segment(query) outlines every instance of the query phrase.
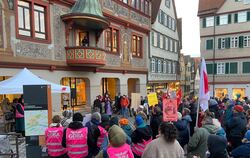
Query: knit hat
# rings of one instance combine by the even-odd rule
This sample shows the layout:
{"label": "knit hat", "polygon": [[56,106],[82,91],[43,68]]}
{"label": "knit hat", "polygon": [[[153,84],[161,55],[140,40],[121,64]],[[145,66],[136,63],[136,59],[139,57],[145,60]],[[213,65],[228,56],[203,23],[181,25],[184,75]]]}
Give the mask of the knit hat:
{"label": "knit hat", "polygon": [[245,134],[245,138],[249,141],[250,141],[250,130],[248,130]]}
{"label": "knit hat", "polygon": [[126,142],[126,135],[122,128],[118,127],[120,126],[114,125],[109,129],[109,136],[110,144],[114,147],[119,147],[125,144]]}
{"label": "knit hat", "polygon": [[234,110],[238,112],[243,112],[244,110],[242,106],[240,105],[236,105],[235,107],[234,105]]}
{"label": "knit hat", "polygon": [[139,126],[144,123],[144,122],[143,118],[139,115],[137,115],[135,121],[136,125]]}
{"label": "knit hat", "polygon": [[119,118],[116,116],[112,117],[110,120],[110,124],[109,122],[110,126],[110,127],[114,125],[118,125],[119,123]]}
{"label": "knit hat", "polygon": [[101,121],[101,116],[99,112],[96,112],[92,114],[91,119],[92,120],[94,120],[100,123]]}
{"label": "knit hat", "polygon": [[182,119],[182,115],[179,111],[178,113],[178,120],[181,120]]}
{"label": "knit hat", "polygon": [[121,126],[125,126],[129,124],[129,120],[125,118],[121,118],[119,122],[119,123]]}
{"label": "knit hat", "polygon": [[83,116],[79,113],[75,113],[73,116],[73,121],[78,121],[82,122],[83,120]]}

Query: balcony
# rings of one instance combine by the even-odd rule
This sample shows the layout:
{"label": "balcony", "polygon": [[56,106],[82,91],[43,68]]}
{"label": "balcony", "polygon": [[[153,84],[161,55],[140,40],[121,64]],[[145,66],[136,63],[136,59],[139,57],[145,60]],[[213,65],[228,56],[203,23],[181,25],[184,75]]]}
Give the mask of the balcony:
{"label": "balcony", "polygon": [[66,61],[68,65],[73,66],[83,66],[96,67],[100,67],[105,65],[106,63],[105,54],[105,50],[101,49],[102,48],[86,47],[77,46],[75,47],[65,47],[66,51]]}

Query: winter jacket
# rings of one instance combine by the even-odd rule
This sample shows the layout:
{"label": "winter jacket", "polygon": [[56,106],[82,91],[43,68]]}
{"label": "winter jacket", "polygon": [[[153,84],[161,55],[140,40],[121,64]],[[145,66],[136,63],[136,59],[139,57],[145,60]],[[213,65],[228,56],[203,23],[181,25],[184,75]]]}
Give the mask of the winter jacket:
{"label": "winter jacket", "polygon": [[216,126],[212,125],[204,125],[200,128],[196,128],[194,133],[192,137],[191,137],[187,147],[188,153],[188,158],[193,158],[194,155],[199,156],[201,157],[199,158],[206,158],[207,144],[207,140],[209,135],[211,134],[215,134],[218,129]]}
{"label": "winter jacket", "polygon": [[227,141],[225,137],[212,134],[208,136],[208,140],[207,143],[208,149],[210,153],[210,154],[209,158],[227,158],[227,154],[226,149],[227,145]]}
{"label": "winter jacket", "polygon": [[226,127],[227,129],[227,126],[232,118],[233,118],[233,106],[234,106],[233,102],[230,101],[230,103],[226,110],[225,111],[223,118],[223,127]]}
{"label": "winter jacket", "polygon": [[148,126],[146,126],[142,128],[138,128],[132,133],[131,137],[132,143],[136,144],[138,143],[142,143],[144,139],[146,141],[152,138],[152,131],[150,127]]}
{"label": "winter jacket", "polygon": [[184,158],[184,152],[182,148],[178,142],[178,141],[175,140],[174,143],[170,143],[166,142],[163,136],[160,137],[154,140],[150,143],[147,146],[142,156],[142,158]]}
{"label": "winter jacket", "polygon": [[152,130],[153,134],[153,138],[155,139],[158,134],[159,127],[161,122],[162,122],[162,115],[160,114],[153,114],[150,121],[150,126]]}
{"label": "winter jacket", "polygon": [[249,158],[250,156],[250,143],[246,143],[234,149],[231,153],[234,158]]}
{"label": "winter jacket", "polygon": [[232,137],[243,138],[246,131],[246,127],[247,123],[245,115],[242,113],[235,113],[233,118],[230,121],[227,126],[227,128],[229,132],[229,133],[228,137],[230,138]]}
{"label": "winter jacket", "polygon": [[174,123],[174,124],[178,131],[178,135],[177,139],[180,144],[182,147],[188,143],[189,141],[189,137],[188,122],[185,120],[178,120],[178,121]]}
{"label": "winter jacket", "polygon": [[128,98],[125,97],[124,99],[122,96],[121,101],[121,107],[128,107],[129,103],[129,102]]}
{"label": "winter jacket", "polygon": [[127,135],[127,136],[131,137],[133,130],[130,125],[124,125],[126,126],[121,126],[121,127]]}

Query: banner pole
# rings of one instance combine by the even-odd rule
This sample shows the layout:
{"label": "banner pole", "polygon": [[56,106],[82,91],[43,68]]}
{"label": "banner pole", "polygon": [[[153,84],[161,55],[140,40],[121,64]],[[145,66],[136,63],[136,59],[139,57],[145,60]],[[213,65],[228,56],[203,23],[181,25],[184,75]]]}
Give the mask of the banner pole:
{"label": "banner pole", "polygon": [[195,127],[198,127],[198,123],[199,111],[200,105],[200,101],[198,100],[197,110],[196,119],[196,123]]}

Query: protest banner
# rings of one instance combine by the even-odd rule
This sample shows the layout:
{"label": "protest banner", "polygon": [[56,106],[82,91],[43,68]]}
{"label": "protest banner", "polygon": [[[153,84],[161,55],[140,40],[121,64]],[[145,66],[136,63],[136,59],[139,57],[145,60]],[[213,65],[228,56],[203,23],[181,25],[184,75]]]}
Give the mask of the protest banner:
{"label": "protest banner", "polygon": [[137,109],[141,103],[140,93],[131,93],[131,108]]}
{"label": "protest banner", "polygon": [[177,110],[177,99],[175,99],[163,98],[163,121],[168,122],[172,122],[177,121],[178,117]]}
{"label": "protest banner", "polygon": [[156,106],[154,105],[158,104],[157,94],[155,93],[151,93],[147,95],[148,99],[148,103],[150,107],[152,106]]}

